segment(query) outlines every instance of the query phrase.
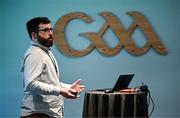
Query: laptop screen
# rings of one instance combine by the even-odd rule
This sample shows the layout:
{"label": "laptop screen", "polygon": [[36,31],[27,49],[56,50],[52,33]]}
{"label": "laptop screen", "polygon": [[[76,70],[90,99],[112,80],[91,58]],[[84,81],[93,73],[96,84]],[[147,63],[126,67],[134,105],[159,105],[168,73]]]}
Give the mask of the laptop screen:
{"label": "laptop screen", "polygon": [[127,74],[125,75],[120,75],[112,90],[113,91],[117,91],[128,88],[129,85],[134,75],[135,74]]}

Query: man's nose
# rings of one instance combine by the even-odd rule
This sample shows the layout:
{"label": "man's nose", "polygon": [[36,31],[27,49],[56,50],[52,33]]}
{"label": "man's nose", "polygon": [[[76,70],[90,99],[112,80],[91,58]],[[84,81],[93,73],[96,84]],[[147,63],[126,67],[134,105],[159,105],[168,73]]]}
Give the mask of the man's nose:
{"label": "man's nose", "polygon": [[48,34],[49,37],[53,38],[53,32],[51,30]]}

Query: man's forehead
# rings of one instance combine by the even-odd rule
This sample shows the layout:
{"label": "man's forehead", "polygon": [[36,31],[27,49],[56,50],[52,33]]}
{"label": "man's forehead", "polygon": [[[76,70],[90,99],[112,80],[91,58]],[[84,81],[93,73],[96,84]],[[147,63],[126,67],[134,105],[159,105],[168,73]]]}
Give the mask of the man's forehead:
{"label": "man's forehead", "polygon": [[42,28],[51,28],[51,24],[39,24],[39,27]]}

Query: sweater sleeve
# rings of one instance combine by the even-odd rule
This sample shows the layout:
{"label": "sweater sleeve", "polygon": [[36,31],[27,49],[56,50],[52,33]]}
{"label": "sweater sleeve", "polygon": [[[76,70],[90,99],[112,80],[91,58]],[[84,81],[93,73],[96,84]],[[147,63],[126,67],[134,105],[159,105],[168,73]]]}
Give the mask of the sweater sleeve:
{"label": "sweater sleeve", "polygon": [[24,89],[26,90],[27,87],[29,83],[30,83],[41,74],[43,69],[45,65],[43,62],[43,59],[41,55],[37,52],[33,52],[29,53],[26,57],[25,55],[23,67],[24,68],[23,71],[23,77]]}
{"label": "sweater sleeve", "polygon": [[61,90],[61,87],[57,86],[50,85],[39,81],[38,80],[34,80],[27,86],[27,90],[34,92],[38,94],[42,94],[47,95],[51,94],[52,95],[59,95]]}

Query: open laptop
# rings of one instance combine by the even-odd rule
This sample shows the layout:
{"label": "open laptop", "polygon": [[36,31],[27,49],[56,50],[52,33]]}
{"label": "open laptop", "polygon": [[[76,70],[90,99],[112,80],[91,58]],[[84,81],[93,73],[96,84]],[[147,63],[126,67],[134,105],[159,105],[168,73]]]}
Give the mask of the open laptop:
{"label": "open laptop", "polygon": [[103,91],[107,93],[113,93],[111,92],[117,91],[128,88],[129,85],[134,75],[135,74],[126,74],[124,75],[120,75],[113,88],[99,89],[96,90],[99,91]]}

